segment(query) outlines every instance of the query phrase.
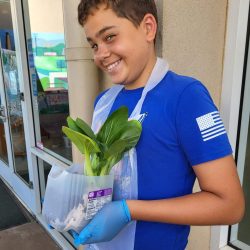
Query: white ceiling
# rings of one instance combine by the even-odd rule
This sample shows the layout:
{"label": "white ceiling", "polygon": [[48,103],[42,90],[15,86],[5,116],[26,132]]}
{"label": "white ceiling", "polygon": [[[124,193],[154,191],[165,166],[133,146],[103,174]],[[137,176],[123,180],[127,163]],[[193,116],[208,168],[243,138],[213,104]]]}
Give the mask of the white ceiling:
{"label": "white ceiling", "polygon": [[13,29],[12,25],[11,14],[10,5],[9,1],[1,0],[0,1],[0,29]]}

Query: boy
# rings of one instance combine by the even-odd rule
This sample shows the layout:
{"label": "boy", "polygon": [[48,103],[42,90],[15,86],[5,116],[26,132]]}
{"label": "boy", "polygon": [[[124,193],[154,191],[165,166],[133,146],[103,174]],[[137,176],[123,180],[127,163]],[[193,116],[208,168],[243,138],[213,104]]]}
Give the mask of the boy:
{"label": "boy", "polygon": [[[244,199],[228,139],[218,112],[205,87],[198,81],[192,78],[178,75],[168,69],[167,65],[155,56],[155,38],[157,30],[157,14],[155,2],[150,0],[82,0],[78,8],[78,16],[79,22],[83,27],[88,41],[93,50],[95,64],[101,69],[108,73],[113,83],[123,86],[116,94],[110,108],[109,113],[124,105],[128,107],[130,115],[134,109],[140,110],[144,118],[141,138],[136,148],[137,155],[136,168],[137,173],[136,184],[130,183],[133,189],[138,189],[137,195],[125,196],[103,207],[85,228],[75,238],[76,244],[90,244],[89,249],[126,250],[136,249],[141,250],[182,250],[186,248],[189,231],[189,225],[206,225],[233,224],[239,222],[244,213]],[[112,88],[97,98],[95,113],[99,103],[112,98]],[[192,194],[192,189],[196,176],[202,191]],[[137,104],[140,99],[141,109]]]}

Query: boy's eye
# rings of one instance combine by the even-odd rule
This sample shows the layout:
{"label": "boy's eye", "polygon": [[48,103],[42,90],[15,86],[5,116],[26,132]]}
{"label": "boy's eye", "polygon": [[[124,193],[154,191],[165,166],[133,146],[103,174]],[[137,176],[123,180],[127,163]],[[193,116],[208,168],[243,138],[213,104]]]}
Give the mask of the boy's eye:
{"label": "boy's eye", "polygon": [[93,44],[92,46],[91,44],[91,48],[94,50],[96,50],[98,48],[97,44]]}
{"label": "boy's eye", "polygon": [[107,41],[111,41],[115,36],[116,35],[109,35],[105,37],[106,42]]}

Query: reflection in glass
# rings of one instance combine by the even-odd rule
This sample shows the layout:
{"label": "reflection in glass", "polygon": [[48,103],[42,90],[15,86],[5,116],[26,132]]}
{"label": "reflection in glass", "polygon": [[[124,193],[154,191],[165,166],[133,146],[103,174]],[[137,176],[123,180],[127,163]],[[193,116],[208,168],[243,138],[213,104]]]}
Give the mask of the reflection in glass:
{"label": "reflection in glass", "polygon": [[5,87],[5,91],[8,113],[10,127],[12,148],[13,150],[15,170],[17,174],[19,174],[25,181],[29,182],[28,167],[27,163],[26,150],[23,122],[23,117],[21,105],[21,95],[19,83],[18,78],[18,73],[16,61],[16,55],[15,51],[5,49],[1,49],[1,56],[2,62],[4,83]]}
{"label": "reflection in glass", "polygon": [[[37,146],[50,153],[62,156],[68,160],[72,160],[72,153],[71,142],[63,135],[61,130],[62,126],[66,125],[66,119],[69,114],[68,85],[67,74],[67,67],[65,57],[65,45],[63,29],[62,8],[62,0],[53,2],[53,9],[51,6],[51,1],[44,1],[41,5],[33,0],[24,0],[23,5],[25,21],[27,46],[29,62],[30,79],[33,97],[33,107],[34,109]],[[49,25],[48,17],[53,16],[53,26]],[[54,11],[55,7],[57,9],[56,16]],[[51,13],[47,12],[51,9]]]}
{"label": "reflection in glass", "polygon": [[[5,136],[4,123],[2,119],[0,117],[0,160],[4,161],[7,165],[8,167],[8,161],[7,150]],[[0,108],[1,106],[1,96],[0,98]]]}
{"label": "reflection in glass", "polygon": [[248,134],[246,151],[245,160],[244,174],[243,183],[243,188],[245,196],[246,204],[246,208],[245,215],[243,219],[239,224],[238,233],[238,239],[243,242],[250,246],[250,239],[249,235],[250,229],[250,180],[249,182],[250,178],[250,121],[248,124]]}
{"label": "reflection in glass", "polygon": [[[12,23],[10,11],[10,6],[9,2],[0,0],[0,14],[1,12],[0,19],[0,49],[3,48],[8,48],[12,50],[14,50],[14,43],[12,42],[14,39],[12,27]],[[6,109],[3,102],[1,100],[1,96],[5,96],[4,92],[3,85],[1,85],[0,92],[0,116],[3,118],[0,118],[0,160],[4,161],[7,165],[8,167],[8,163],[7,150],[5,133],[4,124],[6,117]],[[1,59],[1,53],[0,55],[0,61]],[[3,68],[0,68],[1,72]],[[4,79],[0,79],[1,82]]]}
{"label": "reflection in glass", "polygon": [[40,184],[41,196],[43,200],[45,194],[45,190],[47,182],[49,172],[52,166],[46,162],[40,159],[38,159],[39,175],[40,180],[39,182]]}
{"label": "reflection in glass", "polygon": [[6,115],[9,122],[10,130],[10,135],[14,166],[15,172],[21,177],[28,183],[29,181],[28,167],[26,153],[26,148],[24,132],[23,121],[23,115],[21,105],[21,96],[19,83],[18,78],[18,73],[14,37],[13,27],[11,14],[10,1],[0,1],[1,12],[0,19],[1,23],[0,32],[0,43],[2,68],[3,76],[4,92],[6,99]]}

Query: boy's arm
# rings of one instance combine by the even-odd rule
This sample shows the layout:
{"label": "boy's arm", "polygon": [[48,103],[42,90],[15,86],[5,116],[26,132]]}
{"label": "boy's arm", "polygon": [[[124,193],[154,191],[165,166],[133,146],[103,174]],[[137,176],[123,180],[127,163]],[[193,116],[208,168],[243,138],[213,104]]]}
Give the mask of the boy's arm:
{"label": "boy's arm", "polygon": [[79,235],[75,234],[75,241],[76,245],[98,242],[108,241],[112,239],[129,223],[131,219],[138,220],[190,225],[206,225],[233,224],[240,221],[244,213],[244,198],[237,173],[235,164],[232,155],[227,157],[197,165],[193,167],[198,179],[200,185],[201,191],[196,193],[176,198],[147,201],[138,200],[116,201],[106,204],[96,215],[86,227],[81,231]]}
{"label": "boy's arm", "polygon": [[230,224],[234,224],[240,221],[243,216],[245,206],[243,193],[237,173],[235,163],[232,156],[228,156],[223,158],[211,161],[194,166],[193,167],[197,177],[201,190],[200,192],[195,193],[176,198],[149,201],[135,200],[126,200],[133,220],[139,220],[161,222],[190,225],[209,225]]}

